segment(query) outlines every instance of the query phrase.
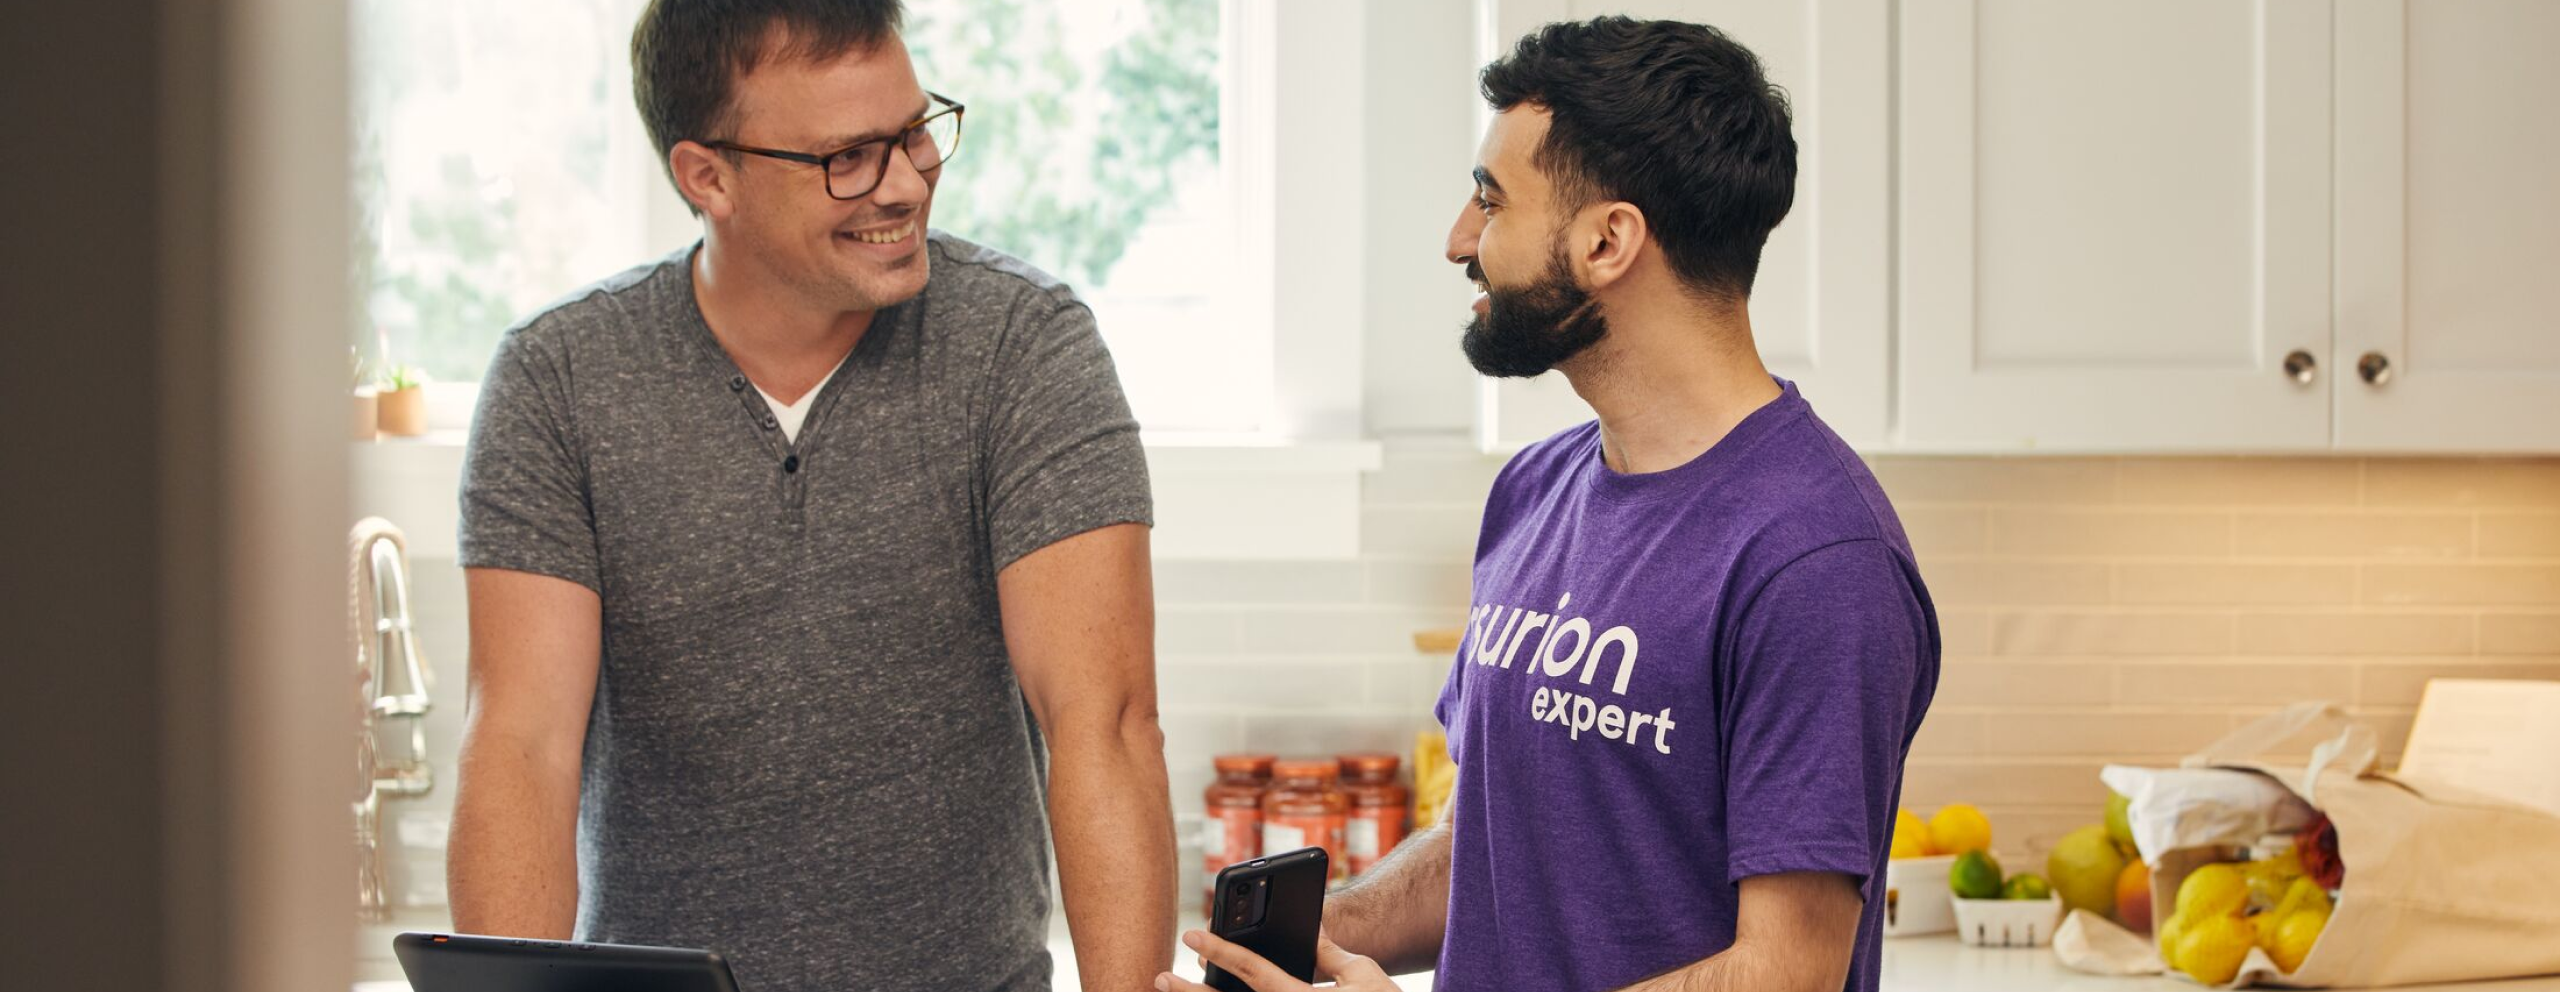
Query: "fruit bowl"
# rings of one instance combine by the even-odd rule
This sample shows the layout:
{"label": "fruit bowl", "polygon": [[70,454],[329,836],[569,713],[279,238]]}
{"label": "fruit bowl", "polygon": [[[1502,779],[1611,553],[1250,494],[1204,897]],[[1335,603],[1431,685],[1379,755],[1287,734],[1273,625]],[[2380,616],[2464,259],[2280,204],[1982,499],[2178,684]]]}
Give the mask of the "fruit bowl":
{"label": "fruit bowl", "polygon": [[1957,932],[1965,945],[1989,947],[2036,947],[2049,945],[2065,911],[2065,905],[2058,895],[2039,900],[1979,899],[1952,898]]}
{"label": "fruit bowl", "polygon": [[1888,860],[1886,905],[1883,932],[1888,937],[1913,936],[1945,933],[1956,928],[1949,901],[1948,875],[1956,857],[1949,855]]}

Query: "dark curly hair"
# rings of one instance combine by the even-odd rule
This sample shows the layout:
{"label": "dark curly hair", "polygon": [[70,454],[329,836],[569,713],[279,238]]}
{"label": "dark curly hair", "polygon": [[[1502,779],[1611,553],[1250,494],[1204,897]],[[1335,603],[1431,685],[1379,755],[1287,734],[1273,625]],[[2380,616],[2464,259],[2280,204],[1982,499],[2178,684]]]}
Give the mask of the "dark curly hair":
{"label": "dark curly hair", "polygon": [[902,0],[652,0],[637,22],[631,40],[634,97],[663,168],[675,143],[723,138],[734,125],[732,94],[735,82],[757,66],[770,31],[779,26],[787,31],[792,48],[781,57],[821,62],[895,37],[903,26]]}
{"label": "dark curly hair", "polygon": [[1587,21],[1550,24],[1524,37],[1510,54],[1485,67],[1480,78],[1482,96],[1499,112],[1527,103],[1549,111],[1551,127],[1533,160],[1556,185],[1564,209],[1571,212],[1602,198],[1629,202],[1643,213],[1674,272],[1693,290],[1711,299],[1747,299],[1767,236],[1791,208],[1797,168],[1789,109],[1784,92],[1768,81],[1755,54],[1711,26],[1610,16]]}

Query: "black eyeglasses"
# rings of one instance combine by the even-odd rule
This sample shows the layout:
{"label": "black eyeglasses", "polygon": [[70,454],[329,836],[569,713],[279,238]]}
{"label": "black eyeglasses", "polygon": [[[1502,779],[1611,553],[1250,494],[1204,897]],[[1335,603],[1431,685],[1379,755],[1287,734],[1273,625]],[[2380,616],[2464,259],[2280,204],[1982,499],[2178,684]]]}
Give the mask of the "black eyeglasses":
{"label": "black eyeglasses", "polygon": [[952,157],[958,146],[965,106],[940,95],[927,92],[927,96],[944,107],[906,124],[897,134],[857,143],[835,151],[817,154],[753,147],[726,141],[703,141],[704,146],[821,167],[829,196],[839,200],[855,200],[873,191],[884,180],[892,147],[902,147],[915,171],[931,174]]}

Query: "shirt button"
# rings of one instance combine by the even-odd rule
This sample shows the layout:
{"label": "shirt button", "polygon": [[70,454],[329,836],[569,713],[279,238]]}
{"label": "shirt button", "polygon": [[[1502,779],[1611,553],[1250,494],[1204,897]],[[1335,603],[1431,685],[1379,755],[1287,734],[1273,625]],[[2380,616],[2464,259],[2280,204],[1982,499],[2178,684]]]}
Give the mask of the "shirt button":
{"label": "shirt button", "polygon": [[800,465],[800,459],[795,455],[790,455],[785,458],[782,464],[783,470],[787,473],[795,473]]}
{"label": "shirt button", "polygon": [[742,376],[733,376],[729,383],[730,388],[735,392],[739,391],[743,391],[747,384],[747,380]]}
{"label": "shirt button", "polygon": [[775,417],[768,415],[763,421],[763,427],[770,430],[778,427],[778,422]]}

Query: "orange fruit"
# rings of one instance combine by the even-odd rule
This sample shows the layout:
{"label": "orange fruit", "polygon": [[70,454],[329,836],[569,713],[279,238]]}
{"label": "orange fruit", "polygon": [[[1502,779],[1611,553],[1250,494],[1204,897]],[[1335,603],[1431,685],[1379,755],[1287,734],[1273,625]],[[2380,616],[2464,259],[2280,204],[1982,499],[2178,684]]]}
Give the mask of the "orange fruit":
{"label": "orange fruit", "polygon": [[2128,863],[2118,877],[2116,885],[2116,914],[2118,922],[2137,933],[2150,934],[2152,927],[2152,909],[2153,903],[2150,872],[2146,865],[2138,861]]}

